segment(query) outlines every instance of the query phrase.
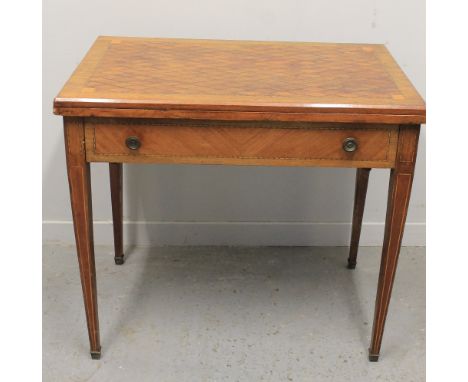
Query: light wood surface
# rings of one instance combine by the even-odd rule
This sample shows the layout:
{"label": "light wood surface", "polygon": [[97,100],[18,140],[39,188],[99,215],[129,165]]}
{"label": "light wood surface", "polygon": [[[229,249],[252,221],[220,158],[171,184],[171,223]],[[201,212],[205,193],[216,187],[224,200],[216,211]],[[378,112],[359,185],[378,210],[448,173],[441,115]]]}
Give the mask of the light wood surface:
{"label": "light wood surface", "polygon": [[55,114],[82,116],[161,117],[172,118],[272,120],[293,120],[341,122],[420,123],[425,121],[425,103],[383,45],[241,41],[99,37],[54,101]]}

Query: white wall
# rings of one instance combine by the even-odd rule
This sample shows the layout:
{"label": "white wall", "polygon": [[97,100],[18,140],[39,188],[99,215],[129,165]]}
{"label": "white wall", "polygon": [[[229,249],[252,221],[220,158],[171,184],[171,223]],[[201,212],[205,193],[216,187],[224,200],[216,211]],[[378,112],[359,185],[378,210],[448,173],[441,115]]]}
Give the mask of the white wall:
{"label": "white wall", "polygon": [[[52,100],[98,35],[117,35],[161,37],[384,43],[389,49],[421,94],[425,96],[425,0],[419,0],[333,0],[233,0],[229,1],[211,0],[98,0],[43,0],[43,197],[44,241],[74,242],[64,157],[62,119],[52,114]],[[125,165],[124,170],[126,237],[127,244],[229,244],[348,245],[354,186],[354,170],[345,169],[148,165]],[[362,245],[381,245],[389,170],[372,170],[364,219]],[[420,141],[419,158],[404,241],[405,245],[425,245],[425,126]],[[96,243],[111,243],[110,204],[107,166],[95,163],[92,167],[93,204]]]}

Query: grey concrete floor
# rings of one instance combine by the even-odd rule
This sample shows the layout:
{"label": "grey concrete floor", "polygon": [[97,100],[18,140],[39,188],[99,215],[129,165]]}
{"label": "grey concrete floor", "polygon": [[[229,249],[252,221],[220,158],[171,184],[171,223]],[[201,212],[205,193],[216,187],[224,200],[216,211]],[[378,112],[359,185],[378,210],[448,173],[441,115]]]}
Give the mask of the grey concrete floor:
{"label": "grey concrete floor", "polygon": [[101,361],[90,360],[76,254],[73,247],[44,246],[43,256],[43,381],[156,381],[160,382],[239,381],[425,381],[425,248],[403,248],[401,255],[379,363],[368,363],[367,357],[381,248],[360,248],[357,268],[353,271],[346,269],[347,248],[339,247],[184,247],[132,248],[124,266],[114,266],[112,247],[96,247],[96,258],[102,351]]}

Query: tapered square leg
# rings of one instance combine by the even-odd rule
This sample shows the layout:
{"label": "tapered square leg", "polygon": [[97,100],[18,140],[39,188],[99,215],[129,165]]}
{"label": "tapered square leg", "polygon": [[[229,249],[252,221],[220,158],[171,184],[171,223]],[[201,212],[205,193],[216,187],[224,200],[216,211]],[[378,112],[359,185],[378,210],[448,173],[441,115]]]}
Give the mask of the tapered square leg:
{"label": "tapered square leg", "polygon": [[82,118],[64,117],[65,144],[67,161],[67,168],[76,243],[79,266],[87,323],[90,346],[90,352],[93,359],[99,359],[101,350],[99,332],[98,310],[94,250],[93,236],[91,190],[90,165],[86,162],[84,146],[84,130]]}
{"label": "tapered square leg", "polygon": [[364,210],[370,172],[371,168],[358,168],[356,172],[355,194],[354,203],[352,227],[350,250],[348,260],[348,269],[355,269],[361,231]]}
{"label": "tapered square leg", "polygon": [[113,223],[114,243],[115,257],[114,255],[115,264],[120,265],[124,263],[123,242],[123,175],[123,167],[121,163],[109,163],[110,185],[111,193],[112,209]]}
{"label": "tapered square leg", "polygon": [[419,132],[419,125],[400,126],[396,165],[390,175],[389,189],[387,211],[384,239],[377,292],[371,342],[369,350],[369,361],[377,361],[379,357],[383,333],[396,271],[409,202],[413,178]]}

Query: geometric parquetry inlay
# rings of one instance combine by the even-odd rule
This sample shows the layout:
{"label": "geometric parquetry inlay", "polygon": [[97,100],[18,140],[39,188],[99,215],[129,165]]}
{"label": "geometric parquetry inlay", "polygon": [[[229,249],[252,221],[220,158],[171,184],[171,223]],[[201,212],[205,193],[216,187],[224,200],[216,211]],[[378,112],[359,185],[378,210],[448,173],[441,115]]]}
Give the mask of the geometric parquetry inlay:
{"label": "geometric parquetry inlay", "polygon": [[218,96],[250,98],[304,103],[323,102],[327,99],[335,103],[339,101],[368,102],[370,94],[375,103],[389,102],[389,94],[401,98],[401,93],[381,64],[373,46],[340,44],[340,50],[333,44],[308,45],[300,44],[271,44],[265,43],[233,44],[220,44],[216,42],[169,40],[145,40],[138,43],[123,40],[111,44],[85,86],[102,95],[125,94],[128,98],[146,96],[150,99],[156,95],[209,96]]}
{"label": "geometric parquetry inlay", "polygon": [[[341,121],[348,122],[360,120],[362,115],[367,120],[390,123],[401,120],[414,122],[422,119],[425,112],[424,102],[388,51],[383,45],[358,44],[313,43],[137,38],[103,36],[98,38],[55,100],[54,107],[59,115],[62,111],[72,116],[75,108],[80,108],[81,115],[95,115],[88,108],[122,109],[113,115],[135,116],[131,110],[138,109],[154,112],[151,116],[161,116],[167,111],[182,111],[185,117],[192,118],[191,112],[274,112],[273,119],[284,120],[282,113],[308,113],[305,119],[324,118],[334,122],[333,112],[346,114]],[[269,116],[249,114],[248,118],[261,120]],[[230,115],[241,120],[241,115]],[[330,113],[326,117],[318,113]],[[381,119],[372,116],[385,115]],[[173,113],[169,117],[179,117]],[[299,115],[291,117],[303,118]]]}

